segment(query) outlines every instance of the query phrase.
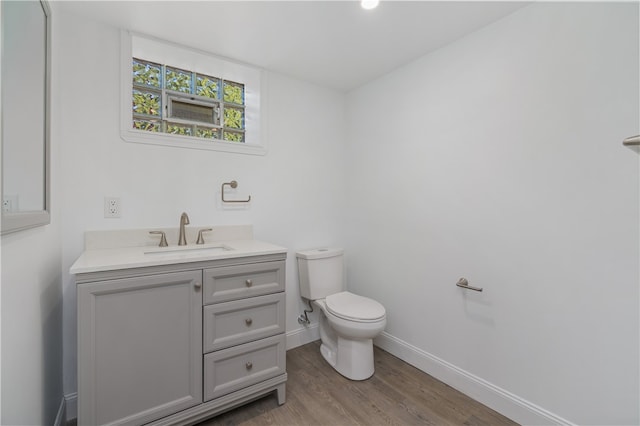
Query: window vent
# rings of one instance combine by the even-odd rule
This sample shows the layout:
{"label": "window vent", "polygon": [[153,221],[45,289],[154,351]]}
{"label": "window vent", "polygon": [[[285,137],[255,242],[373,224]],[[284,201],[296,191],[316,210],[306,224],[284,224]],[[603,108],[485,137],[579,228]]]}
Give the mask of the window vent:
{"label": "window vent", "polygon": [[170,118],[182,120],[193,123],[205,123],[211,125],[218,126],[220,125],[219,114],[219,108],[217,103],[210,103],[197,101],[192,99],[173,96],[168,96],[168,112],[167,116]]}

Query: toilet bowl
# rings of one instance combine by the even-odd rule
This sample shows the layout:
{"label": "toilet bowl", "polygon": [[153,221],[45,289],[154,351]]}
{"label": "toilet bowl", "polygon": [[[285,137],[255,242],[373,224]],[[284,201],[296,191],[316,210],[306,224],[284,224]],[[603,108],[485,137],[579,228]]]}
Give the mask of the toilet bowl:
{"label": "toilet bowl", "polygon": [[339,373],[352,380],[364,380],[374,375],[373,338],[382,332],[386,325],[386,310],[380,303],[372,299],[354,294],[343,290],[342,249],[317,249],[297,253],[300,281],[301,295],[320,309],[320,332],[321,344],[320,351],[324,359]]}
{"label": "toilet bowl", "polygon": [[[318,300],[313,303],[321,309],[320,329],[321,343],[321,353],[324,359],[342,375],[352,380],[365,380],[374,374],[373,338],[382,332],[386,325],[386,315],[382,306],[376,301],[347,292],[342,292],[328,297],[329,300],[333,296],[347,296],[352,300],[366,301],[375,307],[375,311],[381,311],[382,315],[377,315],[373,318],[353,318],[354,312],[342,315],[334,313],[327,305],[327,300]],[[350,318],[345,318],[348,314]]]}

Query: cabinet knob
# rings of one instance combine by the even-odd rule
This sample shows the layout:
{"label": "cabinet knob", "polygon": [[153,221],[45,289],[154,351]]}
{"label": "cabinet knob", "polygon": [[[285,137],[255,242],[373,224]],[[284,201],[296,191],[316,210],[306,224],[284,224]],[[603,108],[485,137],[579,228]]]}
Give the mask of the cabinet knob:
{"label": "cabinet knob", "polygon": [[251,279],[247,279],[245,282],[245,283],[247,287],[251,287],[253,283]]}
{"label": "cabinet knob", "polygon": [[253,366],[251,362],[247,362],[245,365],[246,370],[251,370]]}
{"label": "cabinet knob", "polygon": [[202,286],[203,285],[199,282],[197,280],[194,284],[194,286],[196,289],[200,289]]}
{"label": "cabinet knob", "polygon": [[251,318],[247,318],[246,320],[245,318],[245,322],[247,326],[251,326],[252,324],[252,320]]}

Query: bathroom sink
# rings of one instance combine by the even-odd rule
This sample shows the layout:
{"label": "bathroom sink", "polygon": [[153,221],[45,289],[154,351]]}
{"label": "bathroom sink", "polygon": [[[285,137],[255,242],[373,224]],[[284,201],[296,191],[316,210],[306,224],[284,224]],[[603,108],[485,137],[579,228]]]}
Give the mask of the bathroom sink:
{"label": "bathroom sink", "polygon": [[234,250],[233,248],[226,245],[219,244],[217,245],[191,246],[167,247],[159,247],[145,251],[144,255],[155,256],[159,256],[163,255],[167,256],[186,255],[207,255]]}

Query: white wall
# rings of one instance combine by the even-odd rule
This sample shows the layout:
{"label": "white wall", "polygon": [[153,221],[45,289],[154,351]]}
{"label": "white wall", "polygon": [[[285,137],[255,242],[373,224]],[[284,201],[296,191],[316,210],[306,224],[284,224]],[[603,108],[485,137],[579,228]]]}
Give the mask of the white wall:
{"label": "white wall", "polygon": [[[343,94],[272,73],[269,76],[269,152],[265,157],[127,143],[119,137],[119,29],[59,12],[57,55],[64,68],[60,78],[60,107],[64,112],[60,118],[62,167],[57,177],[64,188],[60,201],[64,207],[62,222],[63,241],[64,349],[65,394],[76,392],[76,326],[75,285],[67,270],[83,250],[83,235],[86,230],[161,227],[177,227],[181,211],[187,211],[192,225],[253,224],[255,238],[284,246],[290,250],[287,265],[287,332],[293,332],[300,328],[295,318],[303,311],[299,295],[294,251],[298,249],[338,243],[340,237],[341,223],[339,214],[344,204],[344,191],[339,189],[344,177],[343,159],[345,127]],[[250,194],[253,202],[247,207],[221,209],[219,201],[220,184],[234,179],[239,182],[238,195]],[[103,218],[103,199],[107,195],[122,199],[122,219]]]}
{"label": "white wall", "polygon": [[[59,187],[54,179],[51,188],[51,224],[41,227],[2,236],[1,241],[1,338],[1,411],[0,425],[50,425],[62,420],[63,396],[62,349],[62,317],[63,307],[61,277],[61,251]],[[59,158],[56,143],[51,141],[51,161],[52,175],[58,171]],[[57,139],[57,113],[54,106],[52,120],[52,140]],[[54,100],[57,95],[55,81],[51,87]],[[54,82],[56,74],[56,58],[52,62]],[[30,108],[26,99],[22,109]],[[55,17],[51,20],[55,30],[56,22]]]}
{"label": "white wall", "polygon": [[[394,338],[569,421],[581,424],[638,424],[639,420],[639,166],[637,154],[621,145],[622,138],[639,133],[638,4],[568,3],[533,4],[463,39],[350,93],[347,101],[350,199],[347,215],[349,289],[382,301],[388,312],[387,332]],[[455,283],[462,275],[485,292],[475,293],[456,288]]]}
{"label": "white wall", "polygon": [[0,423],[6,425],[38,425],[53,424],[63,399],[62,376],[62,298],[60,276],[60,239],[54,224],[2,237],[2,377],[2,416]]}

